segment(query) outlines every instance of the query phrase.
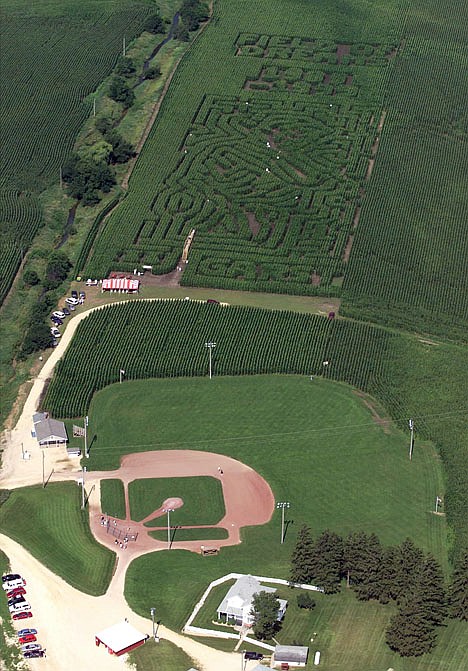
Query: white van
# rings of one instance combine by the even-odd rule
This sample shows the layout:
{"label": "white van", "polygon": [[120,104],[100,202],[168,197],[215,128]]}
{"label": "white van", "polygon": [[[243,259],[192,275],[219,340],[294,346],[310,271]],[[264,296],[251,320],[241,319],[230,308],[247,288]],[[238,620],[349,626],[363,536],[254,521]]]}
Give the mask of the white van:
{"label": "white van", "polygon": [[30,611],[31,607],[29,603],[25,602],[20,602],[9,606],[9,610],[11,614],[12,614],[25,611]]}
{"label": "white van", "polygon": [[2,587],[4,591],[10,591],[15,588],[24,586],[26,585],[26,581],[20,576],[18,576],[18,577],[12,580],[8,581],[2,583]]}

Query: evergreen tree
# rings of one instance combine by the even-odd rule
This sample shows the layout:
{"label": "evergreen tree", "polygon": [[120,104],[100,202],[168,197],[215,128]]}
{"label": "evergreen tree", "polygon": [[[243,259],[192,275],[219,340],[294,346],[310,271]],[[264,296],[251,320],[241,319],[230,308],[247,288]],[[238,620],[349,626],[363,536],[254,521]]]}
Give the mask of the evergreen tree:
{"label": "evergreen tree", "polygon": [[435,628],[428,623],[423,607],[418,599],[409,599],[400,608],[398,612],[392,617],[386,633],[386,642],[389,647],[404,657],[413,656],[419,656],[428,652],[433,648],[436,639]]}
{"label": "evergreen tree", "polygon": [[128,85],[125,80],[125,79],[119,76],[115,76],[111,81],[109,87],[109,97],[117,102],[121,102],[126,108],[131,107],[135,99],[135,95],[132,89]]}
{"label": "evergreen tree", "polygon": [[313,582],[324,589],[325,593],[334,593],[340,591],[340,586],[343,563],[343,539],[335,533],[328,530],[326,530],[317,538],[313,545],[312,578]]}
{"label": "evergreen tree", "polygon": [[271,639],[277,630],[279,624],[277,619],[280,604],[274,593],[262,591],[254,595],[252,603],[251,614],[253,617],[253,628],[255,635],[258,639]]}
{"label": "evergreen tree", "polygon": [[422,601],[426,620],[434,626],[438,626],[442,624],[447,614],[447,596],[445,588],[443,574],[440,566],[433,556],[429,554],[426,557],[413,593],[413,599],[416,590],[416,596]]}
{"label": "evergreen tree", "polygon": [[366,535],[363,531],[349,535],[344,545],[344,559],[343,564],[345,577],[356,592],[357,597],[361,600],[376,599],[380,597],[380,572],[382,557],[382,548],[378,537],[374,534]]}
{"label": "evergreen tree", "polygon": [[294,583],[305,584],[311,583],[313,567],[313,542],[309,526],[303,525],[300,529],[298,533],[296,544],[291,557],[291,564],[290,581]]}
{"label": "evergreen tree", "polygon": [[361,581],[363,570],[362,565],[363,547],[367,541],[367,537],[365,533],[361,531],[349,534],[344,543],[343,554],[343,576],[346,578],[348,587],[353,584],[357,584]]}
{"label": "evergreen tree", "polygon": [[424,554],[408,537],[401,545],[397,547],[397,553],[395,559],[395,563],[394,590],[393,597],[399,602],[404,599],[407,593],[416,582],[424,564]]}
{"label": "evergreen tree", "polygon": [[468,551],[464,551],[458,559],[455,564],[449,595],[450,611],[450,616],[455,619],[468,620]]}
{"label": "evergreen tree", "polygon": [[394,581],[398,556],[398,552],[397,548],[391,547],[383,548],[379,573],[379,594],[378,596],[380,603],[385,604],[395,597],[395,588]]}

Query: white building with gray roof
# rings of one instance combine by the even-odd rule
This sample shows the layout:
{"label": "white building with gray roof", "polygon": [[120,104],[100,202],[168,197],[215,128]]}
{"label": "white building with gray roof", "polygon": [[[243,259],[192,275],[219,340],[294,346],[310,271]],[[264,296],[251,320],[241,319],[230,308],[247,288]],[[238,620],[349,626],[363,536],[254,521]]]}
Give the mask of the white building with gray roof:
{"label": "white building with gray roof", "polygon": [[40,447],[56,446],[62,444],[66,444],[68,441],[68,437],[65,425],[63,422],[51,418],[48,413],[35,413],[33,416],[33,436],[35,436],[38,441]]}
{"label": "white building with gray roof", "polygon": [[[243,626],[252,626],[253,620],[251,613],[252,604],[254,595],[263,592],[275,593],[277,589],[270,587],[264,586],[254,577],[250,575],[246,575],[237,579],[235,583],[230,588],[217,610],[218,619],[226,618],[226,621]],[[278,599],[280,606],[278,613],[278,621],[283,619],[287,606],[287,600]]]}

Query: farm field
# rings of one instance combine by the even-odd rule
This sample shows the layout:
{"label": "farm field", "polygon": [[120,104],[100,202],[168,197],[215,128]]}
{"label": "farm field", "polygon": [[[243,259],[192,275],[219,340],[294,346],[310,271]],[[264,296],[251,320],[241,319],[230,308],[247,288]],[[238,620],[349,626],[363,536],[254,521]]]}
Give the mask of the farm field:
{"label": "farm field", "polygon": [[21,544],[34,556],[74,587],[88,594],[97,596],[105,593],[111,578],[115,559],[115,554],[95,541],[90,531],[87,512],[80,511],[80,494],[75,482],[68,483],[49,483],[44,490],[40,485],[12,490],[7,501],[0,506],[0,530]]}
{"label": "farm field", "polygon": [[0,304],[6,294],[22,259],[43,221],[43,215],[37,194],[54,181],[58,183],[60,166],[71,151],[76,135],[92,108],[92,101],[87,98],[110,72],[121,49],[123,36],[129,41],[139,32],[150,11],[150,4],[144,0],[86,0],[78,4],[73,2],[28,3],[23,0],[6,0],[0,9],[1,73],[0,81],[2,144],[0,164]]}
{"label": "farm field", "polygon": [[333,8],[295,4],[286,11],[282,1],[251,3],[216,2],[214,18],[180,65],[131,180],[129,196],[113,214],[98,239],[85,274],[100,276],[115,268],[129,271],[142,264],[151,264],[155,273],[172,271],[180,256],[185,238],[192,227],[197,230],[183,284],[288,293],[338,295],[369,166],[381,130],[383,93],[399,47],[398,6],[365,8],[370,14],[369,23],[361,23],[359,3],[348,7],[345,15],[334,15]]}

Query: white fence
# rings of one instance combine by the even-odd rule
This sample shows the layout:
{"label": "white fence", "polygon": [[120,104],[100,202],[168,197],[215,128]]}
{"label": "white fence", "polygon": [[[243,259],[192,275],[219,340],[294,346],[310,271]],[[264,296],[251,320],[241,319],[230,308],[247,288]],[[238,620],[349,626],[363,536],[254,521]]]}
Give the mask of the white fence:
{"label": "white fence", "polygon": [[[246,574],[231,573],[211,582],[194,608],[183,628],[183,632],[194,635],[204,636],[208,636],[226,639],[240,639],[240,634],[235,634],[218,630],[201,628],[192,625],[192,623],[205,603],[208,596],[213,588],[223,583],[233,579],[239,579]],[[279,584],[312,591],[325,592],[322,588],[316,586],[293,583],[283,579],[265,577],[263,576],[252,576],[262,583],[266,583]],[[274,650],[274,647],[249,638],[245,638],[246,641],[271,651]]]}

